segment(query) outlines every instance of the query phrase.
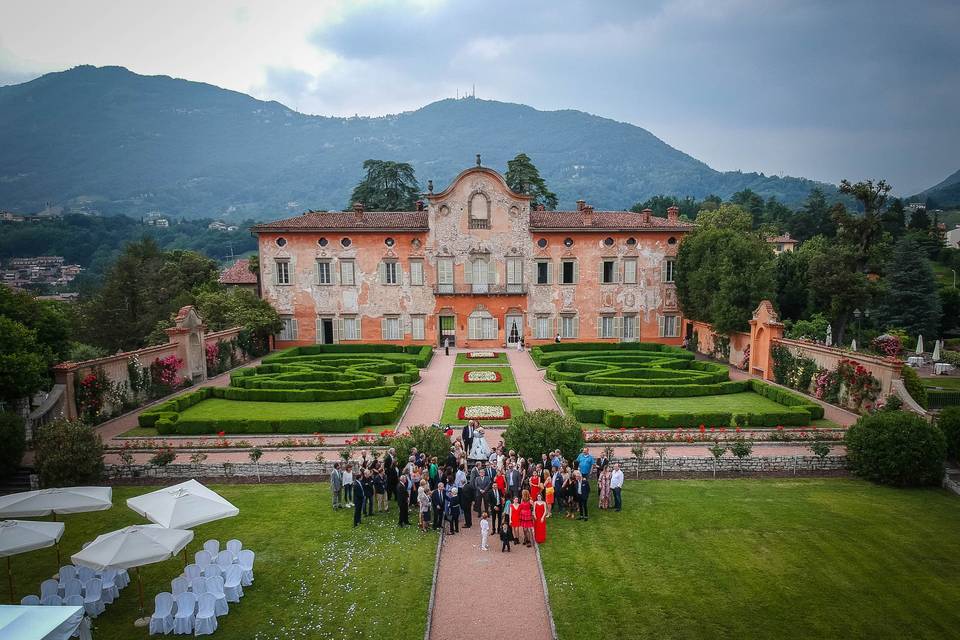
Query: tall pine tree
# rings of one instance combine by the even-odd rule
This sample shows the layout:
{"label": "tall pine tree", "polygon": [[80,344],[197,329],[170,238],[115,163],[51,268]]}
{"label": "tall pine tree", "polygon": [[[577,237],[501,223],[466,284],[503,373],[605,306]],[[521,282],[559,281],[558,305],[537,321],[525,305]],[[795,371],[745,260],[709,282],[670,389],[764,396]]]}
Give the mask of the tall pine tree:
{"label": "tall pine tree", "polygon": [[921,243],[909,235],[904,237],[895,245],[888,269],[888,273],[883,311],[884,319],[889,326],[902,328],[912,335],[923,334],[929,339],[938,335],[941,319],[941,303],[938,295],[936,278],[929,261],[926,257]]}
{"label": "tall pine tree", "polygon": [[351,195],[351,201],[347,207],[348,211],[354,203],[362,203],[368,211],[409,211],[413,210],[420,191],[414,170],[409,163],[369,159],[362,164],[367,174],[354,189]]}
{"label": "tall pine tree", "polygon": [[544,180],[530,158],[524,153],[520,153],[512,160],[508,161],[507,168],[504,178],[508,186],[516,193],[527,195],[532,198],[531,207],[534,208],[539,205],[543,205],[545,209],[552,210],[556,208],[558,201],[557,196],[549,190]]}

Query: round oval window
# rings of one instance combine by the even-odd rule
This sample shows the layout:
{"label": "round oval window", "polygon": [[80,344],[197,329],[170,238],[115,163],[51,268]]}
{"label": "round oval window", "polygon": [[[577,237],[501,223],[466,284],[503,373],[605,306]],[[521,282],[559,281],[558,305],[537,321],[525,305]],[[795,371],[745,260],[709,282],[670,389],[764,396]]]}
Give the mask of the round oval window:
{"label": "round oval window", "polygon": [[386,246],[390,247],[394,246],[395,242],[393,238],[389,237],[384,240]]}
{"label": "round oval window", "polygon": [[281,237],[280,237],[276,239],[276,244],[281,247],[285,246],[287,242],[285,238]]}
{"label": "round oval window", "polygon": [[345,237],[341,241],[341,245],[344,247],[349,247],[352,243],[350,239]]}
{"label": "round oval window", "polygon": [[318,241],[318,245],[322,247],[324,247],[328,245],[328,241],[326,237],[321,237]]}
{"label": "round oval window", "polygon": [[636,245],[636,239],[632,237],[631,237],[627,239],[626,244],[630,246]]}
{"label": "round oval window", "polygon": [[573,246],[574,242],[572,238],[568,237],[564,240],[564,246],[569,247]]}
{"label": "round oval window", "polygon": [[675,237],[670,237],[668,240],[668,244],[672,245],[676,244],[677,240]]}
{"label": "round oval window", "polygon": [[545,248],[548,244],[546,239],[544,238],[540,238],[537,242],[538,247],[543,248]]}
{"label": "round oval window", "polygon": [[608,237],[604,240],[604,244],[607,246],[611,246],[614,244],[614,240],[612,237]]}

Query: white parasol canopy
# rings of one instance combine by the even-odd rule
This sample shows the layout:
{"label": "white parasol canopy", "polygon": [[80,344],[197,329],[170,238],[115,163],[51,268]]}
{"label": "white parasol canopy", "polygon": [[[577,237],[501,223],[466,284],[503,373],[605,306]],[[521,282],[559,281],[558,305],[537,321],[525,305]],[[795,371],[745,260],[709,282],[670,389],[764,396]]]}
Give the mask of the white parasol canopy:
{"label": "white parasol canopy", "polygon": [[92,543],[71,557],[72,562],[79,566],[86,566],[97,571],[103,571],[107,569],[127,569],[163,561],[178,553],[192,540],[194,535],[192,531],[167,528],[155,524],[151,525],[133,525],[98,536]]}
{"label": "white parasol canopy", "polygon": [[827,325],[825,341],[826,346],[832,346],[832,340],[833,342],[832,333],[832,326],[829,324]]}
{"label": "white parasol canopy", "polygon": [[918,336],[917,346],[915,351],[916,355],[922,355],[924,351],[922,334]]}
{"label": "white parasol canopy", "polygon": [[209,522],[238,515],[239,509],[218,494],[192,479],[182,483],[128,499],[127,506],[139,514],[163,527],[179,529],[188,529]]}
{"label": "white parasol canopy", "polygon": [[851,344],[850,349],[853,351],[857,351],[857,346],[856,339],[851,340]]}
{"label": "white parasol canopy", "polygon": [[58,522],[6,520],[0,522],[0,557],[6,557],[9,589],[11,600],[14,600],[14,589],[12,573],[10,562],[10,556],[52,546],[58,543],[64,532],[65,527],[64,523]]}
{"label": "white parasol canopy", "polygon": [[937,340],[932,354],[932,360],[938,363],[941,358],[941,340]]}
{"label": "white parasol canopy", "polygon": [[0,497],[0,517],[33,517],[54,514],[67,514],[105,510],[112,506],[112,487],[65,487],[28,491]]}

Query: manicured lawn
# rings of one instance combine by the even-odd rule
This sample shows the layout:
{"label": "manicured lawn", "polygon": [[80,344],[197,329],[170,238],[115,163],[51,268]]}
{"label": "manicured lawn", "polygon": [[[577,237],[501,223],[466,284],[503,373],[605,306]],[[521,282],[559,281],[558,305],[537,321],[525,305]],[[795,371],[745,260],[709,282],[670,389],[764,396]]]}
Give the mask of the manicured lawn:
{"label": "manicured lawn", "polygon": [[583,406],[591,408],[601,408],[622,413],[651,411],[655,410],[662,413],[677,412],[717,411],[743,412],[780,411],[783,406],[751,391],[733,394],[668,398],[643,398],[578,395],[577,397]]}
{"label": "manicured lawn", "polygon": [[938,376],[930,378],[921,378],[922,383],[929,388],[933,388],[940,387],[945,389],[960,390],[960,377],[954,376]]}
{"label": "manicured lawn", "polygon": [[[448,394],[516,394],[518,392],[511,367],[455,367],[452,374],[448,390]],[[500,382],[464,382],[464,375],[469,371],[487,371],[499,373],[501,377]]]}
{"label": "manicured lawn", "polygon": [[252,419],[261,418],[268,422],[272,420],[281,421],[285,419],[309,419],[322,416],[326,418],[348,418],[366,411],[386,411],[391,398],[385,397],[358,400],[322,402],[273,402],[237,401],[218,398],[206,399],[180,413],[183,420],[242,419]]}
{"label": "manicured lawn", "polygon": [[[467,398],[449,398],[445,402],[440,423],[447,424],[466,424],[467,420],[458,418],[458,411],[461,406],[496,405],[505,405],[510,407],[511,415],[517,415],[525,410],[520,397],[484,397],[475,399]],[[510,418],[505,419],[482,420],[480,424],[506,424]]]}
{"label": "manicured lawn", "polygon": [[960,623],[960,499],[942,490],[899,490],[846,479],[836,480],[627,481],[622,513],[595,511],[596,497],[591,495],[591,517],[588,523],[553,518],[548,521],[548,540],[540,549],[558,636],[563,640],[606,637],[631,638],[956,638]]}
{"label": "manicured lawn", "polygon": [[[483,358],[473,359],[468,357],[468,352],[461,352],[456,355],[455,365],[485,366],[493,364],[508,364],[509,361],[505,352],[494,352],[494,358]],[[488,351],[486,350],[476,350],[479,351]]]}
{"label": "manicured lawn", "polygon": [[[352,510],[333,512],[329,505],[330,488],[325,484],[211,486],[241,509],[237,517],[199,526],[188,550],[190,557],[210,537],[224,542],[235,537],[256,552],[255,581],[238,604],[230,604],[230,613],[218,619],[219,628],[214,637],[229,639],[423,637],[437,537],[418,533],[414,526],[400,531],[396,526],[396,507],[387,515],[373,517],[355,530],[352,526]],[[114,489],[114,506],[105,512],[60,516],[67,526],[61,544],[64,559],[99,534],[131,524],[146,522],[125,506],[126,498],[150,491],[157,487],[126,487]],[[131,570],[132,582],[94,623],[93,637],[99,640],[147,639],[147,628],[137,629],[132,624],[137,614],[136,574]],[[12,557],[18,600],[28,593],[38,593],[40,582],[54,573],[55,551],[51,548]],[[144,596],[149,615],[156,592],[170,590],[170,582],[183,568],[180,558],[143,567]],[[396,593],[384,580],[403,585],[403,606],[397,606]],[[4,579],[2,592],[5,603],[8,591]]]}

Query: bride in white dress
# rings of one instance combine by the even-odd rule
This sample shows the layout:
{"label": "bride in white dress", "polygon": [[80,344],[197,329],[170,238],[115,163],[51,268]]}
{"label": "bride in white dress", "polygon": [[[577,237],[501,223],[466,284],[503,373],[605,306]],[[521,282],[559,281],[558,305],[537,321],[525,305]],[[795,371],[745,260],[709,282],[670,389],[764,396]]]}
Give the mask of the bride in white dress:
{"label": "bride in white dress", "polygon": [[483,428],[478,428],[475,433],[471,448],[468,454],[468,460],[475,461],[488,461],[490,456],[491,451],[490,447],[485,439]]}

